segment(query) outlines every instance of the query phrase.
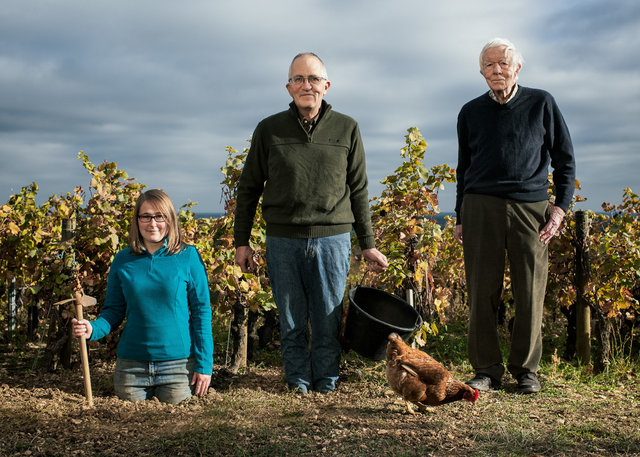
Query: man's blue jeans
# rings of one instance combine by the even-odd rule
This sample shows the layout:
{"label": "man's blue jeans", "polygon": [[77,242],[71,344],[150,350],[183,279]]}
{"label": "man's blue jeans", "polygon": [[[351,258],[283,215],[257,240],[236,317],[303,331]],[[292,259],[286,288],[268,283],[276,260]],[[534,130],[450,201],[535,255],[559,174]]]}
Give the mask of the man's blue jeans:
{"label": "man's blue jeans", "polygon": [[334,390],[337,382],[341,348],[338,337],[342,311],[342,304],[350,262],[350,233],[338,235],[313,239],[300,239],[268,236],[266,242],[266,258],[271,287],[279,314],[281,334],[281,347],[287,384],[293,389],[299,389],[303,392],[312,389],[325,393]]}

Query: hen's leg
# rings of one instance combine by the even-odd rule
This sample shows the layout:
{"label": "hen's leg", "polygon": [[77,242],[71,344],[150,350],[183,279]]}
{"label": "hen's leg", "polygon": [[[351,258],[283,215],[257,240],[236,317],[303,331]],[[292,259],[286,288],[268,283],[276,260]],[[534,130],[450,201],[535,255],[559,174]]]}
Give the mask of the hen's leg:
{"label": "hen's leg", "polygon": [[414,410],[412,404],[413,406],[413,403],[409,401],[406,401],[407,413],[412,415],[416,415],[417,414]]}
{"label": "hen's leg", "polygon": [[[414,415],[416,415],[420,413],[425,413],[432,410],[432,408],[430,408],[424,405],[419,403],[415,403],[408,401],[406,401],[407,409],[407,413]],[[417,406],[419,411],[420,412],[416,412],[413,408],[413,405]]]}

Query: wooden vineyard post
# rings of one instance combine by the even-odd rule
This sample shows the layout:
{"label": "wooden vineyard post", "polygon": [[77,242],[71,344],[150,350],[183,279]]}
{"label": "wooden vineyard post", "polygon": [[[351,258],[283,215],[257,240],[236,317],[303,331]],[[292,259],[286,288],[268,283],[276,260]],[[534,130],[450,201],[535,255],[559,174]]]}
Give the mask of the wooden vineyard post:
{"label": "wooden vineyard post", "polygon": [[238,373],[241,368],[246,368],[247,364],[248,340],[248,309],[242,302],[238,302],[233,307],[233,315],[231,327],[231,335],[233,342],[230,371],[235,374]]}
{"label": "wooden vineyard post", "polygon": [[249,313],[248,305],[242,295],[239,278],[234,274],[233,278],[236,288],[236,302],[232,307],[232,319],[230,323],[230,337],[232,341],[231,362],[230,371],[235,374],[242,368],[247,368],[247,359],[249,339],[248,329]]}
{"label": "wooden vineyard post", "polygon": [[[67,218],[62,221],[62,229],[61,238],[62,242],[69,241],[75,237],[76,225],[76,218]],[[69,333],[69,337],[64,344],[60,353],[60,362],[64,368],[69,369],[71,368],[72,344],[73,339]],[[66,272],[71,272],[73,268],[73,264],[75,260],[74,252],[65,251],[63,259],[64,267]]]}
{"label": "wooden vineyard post", "polygon": [[579,361],[584,364],[591,364],[591,330],[590,326],[591,318],[591,312],[585,290],[590,277],[589,244],[589,235],[590,221],[587,213],[583,211],[578,211],[575,213],[576,227],[576,269],[575,276],[576,298],[577,313],[576,330],[576,354]]}
{"label": "wooden vineyard post", "polygon": [[8,294],[7,293],[8,301],[8,318],[7,323],[8,325],[9,339],[12,340],[17,327],[17,293],[16,282],[15,277],[9,281]]}

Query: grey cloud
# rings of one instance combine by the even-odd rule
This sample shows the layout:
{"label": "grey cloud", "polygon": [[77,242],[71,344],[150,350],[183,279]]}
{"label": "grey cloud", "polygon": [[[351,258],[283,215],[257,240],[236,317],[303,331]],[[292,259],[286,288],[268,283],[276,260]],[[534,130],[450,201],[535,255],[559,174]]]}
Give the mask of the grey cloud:
{"label": "grey cloud", "polygon": [[[634,162],[640,140],[635,124],[640,116],[637,64],[639,9],[632,0],[616,2],[615,9],[596,0],[569,3],[546,0],[534,4],[521,0],[488,3],[463,0],[437,4],[409,0],[329,1],[314,9],[293,0],[267,3],[255,1],[217,2],[198,0],[186,3],[143,0],[32,2],[7,0],[0,11],[0,160],[0,198],[4,200],[34,179],[40,186],[43,200],[51,194],[72,191],[74,185],[88,185],[88,177],[75,157],[81,148],[96,162],[114,161],[142,183],[167,190],[177,205],[197,200],[201,211],[220,210],[220,170],[226,157],[225,146],[242,149],[259,119],[286,108],[290,99],[284,87],[289,60],[299,51],[314,50],[325,60],[333,84],[326,98],[336,109],[358,119],[367,151],[371,195],[380,193],[378,181],[398,167],[407,127],[418,126],[428,140],[427,165],[447,163],[454,167],[457,156],[454,122],[463,103],[487,90],[476,63],[480,47],[494,35],[510,37],[524,52],[526,61],[520,83],[549,90],[559,102],[576,143],[579,177],[590,202],[583,206],[598,209],[602,201],[619,201],[623,186],[640,187]],[[441,210],[452,210],[454,190],[450,185],[441,196]]]}

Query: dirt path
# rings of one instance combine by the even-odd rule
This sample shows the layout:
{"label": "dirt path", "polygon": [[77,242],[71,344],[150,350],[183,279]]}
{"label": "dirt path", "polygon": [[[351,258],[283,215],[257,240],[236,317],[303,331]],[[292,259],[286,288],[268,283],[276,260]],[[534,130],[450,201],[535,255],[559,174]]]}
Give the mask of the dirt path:
{"label": "dirt path", "polygon": [[343,363],[342,382],[336,392],[326,395],[297,396],[286,391],[279,366],[252,368],[244,376],[233,376],[222,367],[216,367],[213,380],[215,390],[203,399],[193,399],[175,407],[153,401],[138,403],[123,402],[114,397],[111,383],[112,363],[92,364],[92,374],[95,408],[85,408],[80,369],[45,374],[29,371],[27,363],[17,358],[6,358],[0,367],[0,456],[51,456],[97,455],[104,456],[149,455],[269,456],[332,455],[364,456],[389,455],[415,456],[484,455],[581,455],[640,455],[640,394],[631,379],[628,385],[578,384],[553,373],[542,374],[543,393],[532,396],[517,395],[510,384],[502,391],[482,395],[475,406],[462,402],[446,405],[415,416],[406,414],[403,402],[387,389],[382,366],[353,361]]}

